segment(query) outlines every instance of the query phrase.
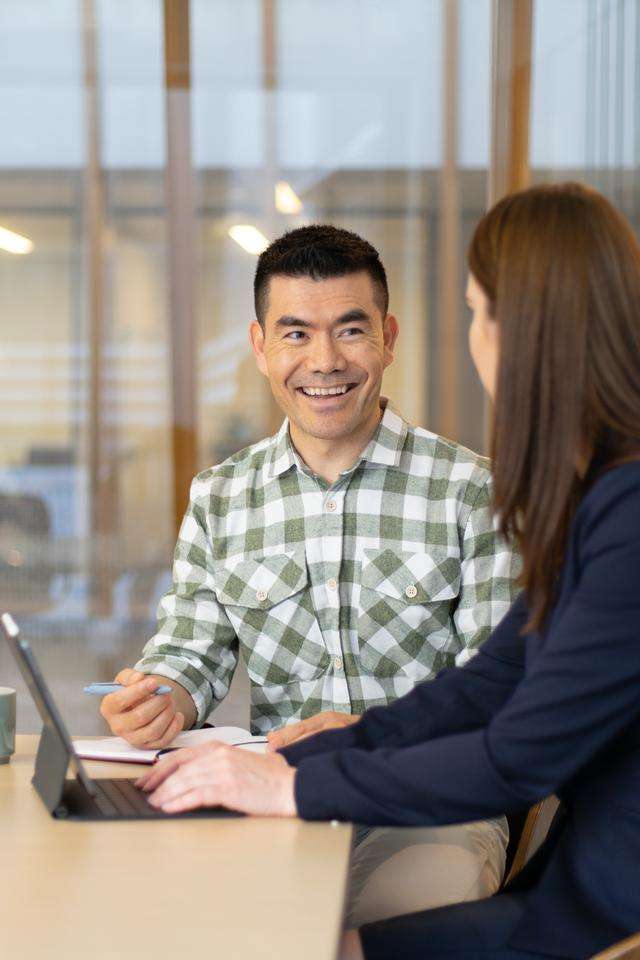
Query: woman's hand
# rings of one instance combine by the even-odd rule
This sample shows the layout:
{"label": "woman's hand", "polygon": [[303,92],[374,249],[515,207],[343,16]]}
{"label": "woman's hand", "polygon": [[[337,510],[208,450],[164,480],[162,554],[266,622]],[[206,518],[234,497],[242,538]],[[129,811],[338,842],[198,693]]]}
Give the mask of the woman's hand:
{"label": "woman's hand", "polygon": [[213,742],[196,747],[177,750],[158,763],[136,782],[137,786],[149,794],[149,804],[168,813],[182,812],[206,806],[222,806],[252,815],[292,817],[297,815],[294,793],[295,769],[289,766],[283,756],[259,754],[224,744]]}
{"label": "woman's hand", "polygon": [[346,714],[334,711],[325,711],[315,716],[279,729],[267,735],[269,751],[276,751],[300,740],[325,730],[334,729],[350,725],[361,719],[359,715]]}

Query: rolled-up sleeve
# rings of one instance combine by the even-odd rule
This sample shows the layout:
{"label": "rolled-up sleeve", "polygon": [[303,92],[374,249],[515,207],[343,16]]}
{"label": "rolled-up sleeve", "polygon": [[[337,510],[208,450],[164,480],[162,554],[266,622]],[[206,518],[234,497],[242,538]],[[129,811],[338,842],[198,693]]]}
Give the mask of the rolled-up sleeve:
{"label": "rolled-up sleeve", "polygon": [[228,690],[238,657],[238,643],[236,635],[223,607],[216,599],[211,531],[208,526],[206,506],[197,477],[191,487],[190,500],[179,534],[174,555],[172,587],[159,603],[157,632],[147,643],[135,669],[175,680],[189,692],[196,706],[198,727],[204,722],[216,703],[224,698]]}

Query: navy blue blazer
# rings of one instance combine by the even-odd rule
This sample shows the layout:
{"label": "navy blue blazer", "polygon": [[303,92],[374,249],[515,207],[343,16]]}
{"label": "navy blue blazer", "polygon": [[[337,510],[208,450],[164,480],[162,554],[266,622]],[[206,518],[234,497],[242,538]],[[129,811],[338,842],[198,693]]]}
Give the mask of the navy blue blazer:
{"label": "navy blue blazer", "polygon": [[299,812],[304,819],[339,819],[377,825],[432,825],[471,821],[525,808],[555,792],[561,797],[566,817],[510,889],[523,890],[527,908],[509,943],[514,948],[573,958],[585,957],[640,928],[640,462],[631,462],[610,470],[596,481],[581,502],[571,528],[558,598],[544,634],[520,635],[528,614],[522,594],[480,650],[463,668],[445,670],[390,706],[370,709],[355,726],[317,735],[281,751],[296,769],[295,792]]}

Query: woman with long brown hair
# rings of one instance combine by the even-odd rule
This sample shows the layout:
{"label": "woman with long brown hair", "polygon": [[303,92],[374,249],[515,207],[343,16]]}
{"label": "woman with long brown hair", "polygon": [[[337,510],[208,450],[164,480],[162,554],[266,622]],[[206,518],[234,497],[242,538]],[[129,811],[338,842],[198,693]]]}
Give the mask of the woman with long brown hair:
{"label": "woman with long brown hair", "polygon": [[[629,225],[600,194],[579,185],[536,187],[503,199],[478,224],[469,252],[470,349],[483,383],[495,401],[492,445],[496,510],[502,532],[518,541],[523,557],[522,594],[474,659],[460,669],[448,669],[389,707],[370,709],[356,725],[302,740],[276,756],[235,758],[219,748],[223,772],[206,799],[254,812],[401,826],[466,822],[524,809],[554,792],[562,799],[562,813],[542,848],[511,885],[493,898],[380,921],[345,935],[343,957],[532,960],[539,956],[584,958],[640,928],[640,247]],[[153,773],[149,787],[179,776],[179,753]]]}

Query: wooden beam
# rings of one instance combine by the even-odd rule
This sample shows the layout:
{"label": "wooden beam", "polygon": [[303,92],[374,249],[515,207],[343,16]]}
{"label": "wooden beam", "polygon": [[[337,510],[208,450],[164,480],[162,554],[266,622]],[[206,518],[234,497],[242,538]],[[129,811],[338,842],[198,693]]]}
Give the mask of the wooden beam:
{"label": "wooden beam", "polygon": [[276,9],[275,0],[262,0],[262,39],[263,61],[262,67],[263,77],[263,89],[268,90],[275,90],[277,86],[277,61],[276,38]]}
{"label": "wooden beam", "polygon": [[83,258],[84,302],[87,310],[89,349],[89,386],[87,448],[90,526],[91,535],[89,545],[90,604],[92,616],[105,617],[112,613],[112,587],[113,575],[112,550],[117,521],[117,459],[115,427],[104,423],[103,373],[105,329],[104,307],[105,299],[104,265],[105,211],[104,183],[101,166],[100,107],[94,0],[83,0],[82,9],[84,70],[83,80],[86,158],[83,173]]}
{"label": "wooden beam", "polygon": [[526,187],[530,180],[529,146],[533,0],[493,0],[493,67],[491,165],[489,181],[489,206],[506,194]]}
{"label": "wooden beam", "polygon": [[191,137],[190,96],[191,90],[189,0],[164,0],[166,136],[167,148],[166,181],[168,260],[170,316],[169,336],[172,395],[172,431],[174,522],[177,533],[187,505],[190,483],[197,470],[197,430],[196,407],[197,373],[195,360],[196,344],[196,329],[194,299],[194,225],[195,221]]}
{"label": "wooden beam", "polygon": [[[277,112],[278,108],[277,93],[278,78],[277,63],[277,15],[276,0],[262,0],[262,79],[264,110],[264,160],[263,164],[264,180],[264,223],[269,240],[273,240],[280,229],[274,202],[274,187],[278,177],[278,144],[277,140],[278,122]],[[265,381],[259,386],[266,391],[265,398],[268,412],[266,417],[268,433],[275,433],[279,428],[283,419],[283,413],[275,400]]]}
{"label": "wooden beam", "polygon": [[445,0],[444,9],[443,91],[442,105],[443,129],[443,159],[440,180],[439,259],[438,380],[438,431],[455,440],[459,433],[460,402],[459,339],[460,271],[460,212],[457,156],[459,27],[458,0]]}
{"label": "wooden beam", "polygon": [[[492,117],[490,170],[488,181],[488,206],[490,207],[507,194],[527,187],[530,182],[529,140],[531,107],[531,75],[533,20],[533,0],[493,0],[492,15],[493,19]],[[489,451],[491,426],[490,402],[485,397],[484,420],[485,451]]]}

